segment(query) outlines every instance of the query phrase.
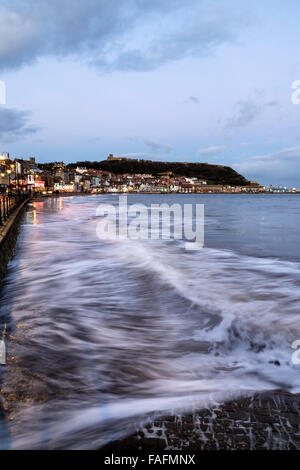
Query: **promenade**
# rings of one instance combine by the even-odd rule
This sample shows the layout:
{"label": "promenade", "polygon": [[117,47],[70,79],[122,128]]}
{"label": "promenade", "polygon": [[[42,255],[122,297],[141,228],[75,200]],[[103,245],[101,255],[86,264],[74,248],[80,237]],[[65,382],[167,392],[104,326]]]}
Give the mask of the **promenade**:
{"label": "promenade", "polygon": [[13,253],[13,252],[17,237],[20,223],[21,222],[24,209],[30,198],[30,194],[26,193],[27,194],[6,194],[0,196],[0,281],[4,276],[8,262]]}

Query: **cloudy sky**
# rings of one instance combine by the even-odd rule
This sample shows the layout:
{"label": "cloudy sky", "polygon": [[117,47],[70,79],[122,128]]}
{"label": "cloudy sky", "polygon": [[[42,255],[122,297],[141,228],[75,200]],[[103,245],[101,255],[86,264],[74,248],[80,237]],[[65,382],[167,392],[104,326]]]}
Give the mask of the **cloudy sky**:
{"label": "cloudy sky", "polygon": [[300,187],[300,105],[291,104],[292,82],[300,79],[300,58],[299,35],[300,1],[293,0],[134,0],[0,0],[0,80],[5,81],[7,90],[6,105],[0,105],[0,151],[9,151],[15,156],[36,156],[38,161],[64,160],[68,162],[87,159],[103,160],[108,154],[142,156],[157,160],[198,161],[230,165],[249,178],[265,184],[282,184]]}

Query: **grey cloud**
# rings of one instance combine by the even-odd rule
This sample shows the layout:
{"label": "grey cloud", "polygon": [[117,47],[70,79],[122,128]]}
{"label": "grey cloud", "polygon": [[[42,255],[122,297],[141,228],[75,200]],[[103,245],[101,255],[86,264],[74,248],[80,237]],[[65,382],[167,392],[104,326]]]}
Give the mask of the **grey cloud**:
{"label": "grey cloud", "polygon": [[236,106],[238,109],[236,116],[230,118],[227,122],[227,127],[242,127],[247,125],[254,121],[262,112],[268,108],[277,106],[279,104],[275,101],[272,101],[261,104],[258,104],[250,100],[242,101],[238,102]]}
{"label": "grey cloud", "polygon": [[118,0],[3,0],[0,9],[0,69],[15,68],[32,62],[47,55],[79,57],[89,63],[95,64],[107,71],[116,69],[129,70],[147,70],[187,56],[201,56],[212,52],[219,44],[234,41],[236,32],[241,28],[240,19],[241,13],[225,0],[220,0],[217,5],[193,0],[182,1],[178,0]]}
{"label": "grey cloud", "polygon": [[189,96],[188,100],[193,103],[195,104],[199,104],[199,98],[196,96],[193,95]]}
{"label": "grey cloud", "polygon": [[32,134],[38,131],[38,128],[27,125],[30,117],[30,113],[24,111],[14,110],[15,109],[0,108],[0,139],[5,142],[17,140],[21,137]]}
{"label": "grey cloud", "polygon": [[94,143],[101,142],[102,138],[97,136],[96,137],[92,137],[86,140],[89,142]]}
{"label": "grey cloud", "polygon": [[197,152],[198,156],[215,156],[219,155],[220,151],[224,150],[227,147],[225,146],[212,146],[205,148],[201,149]]}
{"label": "grey cloud", "polygon": [[162,151],[164,152],[169,153],[173,150],[172,149],[170,146],[158,143],[154,141],[150,140],[145,140],[144,143],[147,146],[152,150],[155,151]]}
{"label": "grey cloud", "polygon": [[154,69],[168,62],[172,62],[187,57],[200,57],[212,53],[216,47],[224,43],[233,42],[235,37],[235,28],[229,19],[218,15],[212,17],[206,8],[197,8],[193,16],[182,14],[181,20],[174,19],[174,23],[178,27],[168,32],[167,28],[161,32],[144,47],[121,51],[108,61],[102,58],[95,62],[107,70],[149,70]]}
{"label": "grey cloud", "polygon": [[294,185],[296,180],[298,180],[297,176],[300,170],[300,146],[294,146],[275,152],[267,154],[254,156],[248,159],[247,161],[232,165],[235,169],[251,179],[261,179],[263,182],[276,184],[281,183],[286,184],[289,182]]}

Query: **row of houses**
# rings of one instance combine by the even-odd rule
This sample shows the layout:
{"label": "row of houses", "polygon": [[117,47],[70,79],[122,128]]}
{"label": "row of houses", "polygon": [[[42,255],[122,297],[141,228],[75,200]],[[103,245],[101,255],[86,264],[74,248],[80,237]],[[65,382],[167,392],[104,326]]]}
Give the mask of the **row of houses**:
{"label": "row of houses", "polygon": [[46,194],[54,192],[65,193],[81,192],[102,193],[133,193],[137,192],[148,193],[213,193],[255,192],[260,192],[266,190],[256,182],[251,182],[250,186],[240,187],[225,185],[213,185],[206,181],[195,177],[176,176],[168,172],[157,175],[147,174],[116,174],[106,171],[87,168],[79,166],[70,168],[63,162],[57,162],[46,164],[38,164],[33,157],[28,160],[19,158],[11,159],[9,154],[1,154],[0,159],[0,191],[25,191],[37,192]]}
{"label": "row of houses", "polygon": [[49,173],[46,174],[42,169],[40,169],[33,158],[26,160],[19,158],[12,159],[9,153],[2,153],[0,156],[0,193],[19,191],[20,192],[27,192],[42,191],[47,187],[51,186],[51,177]]}

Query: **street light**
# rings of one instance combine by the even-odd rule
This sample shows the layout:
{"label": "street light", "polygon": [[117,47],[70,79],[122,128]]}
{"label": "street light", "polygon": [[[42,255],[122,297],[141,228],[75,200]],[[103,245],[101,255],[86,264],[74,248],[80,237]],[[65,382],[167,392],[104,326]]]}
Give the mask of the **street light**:
{"label": "street light", "polygon": [[[4,183],[4,181],[1,181],[0,193],[1,192],[2,194]],[[1,178],[4,178],[5,177],[5,173],[1,172],[3,173],[0,173]]]}
{"label": "street light", "polygon": [[7,174],[9,175],[9,190],[10,188],[10,182],[11,182],[10,178],[11,170],[7,170]]}

